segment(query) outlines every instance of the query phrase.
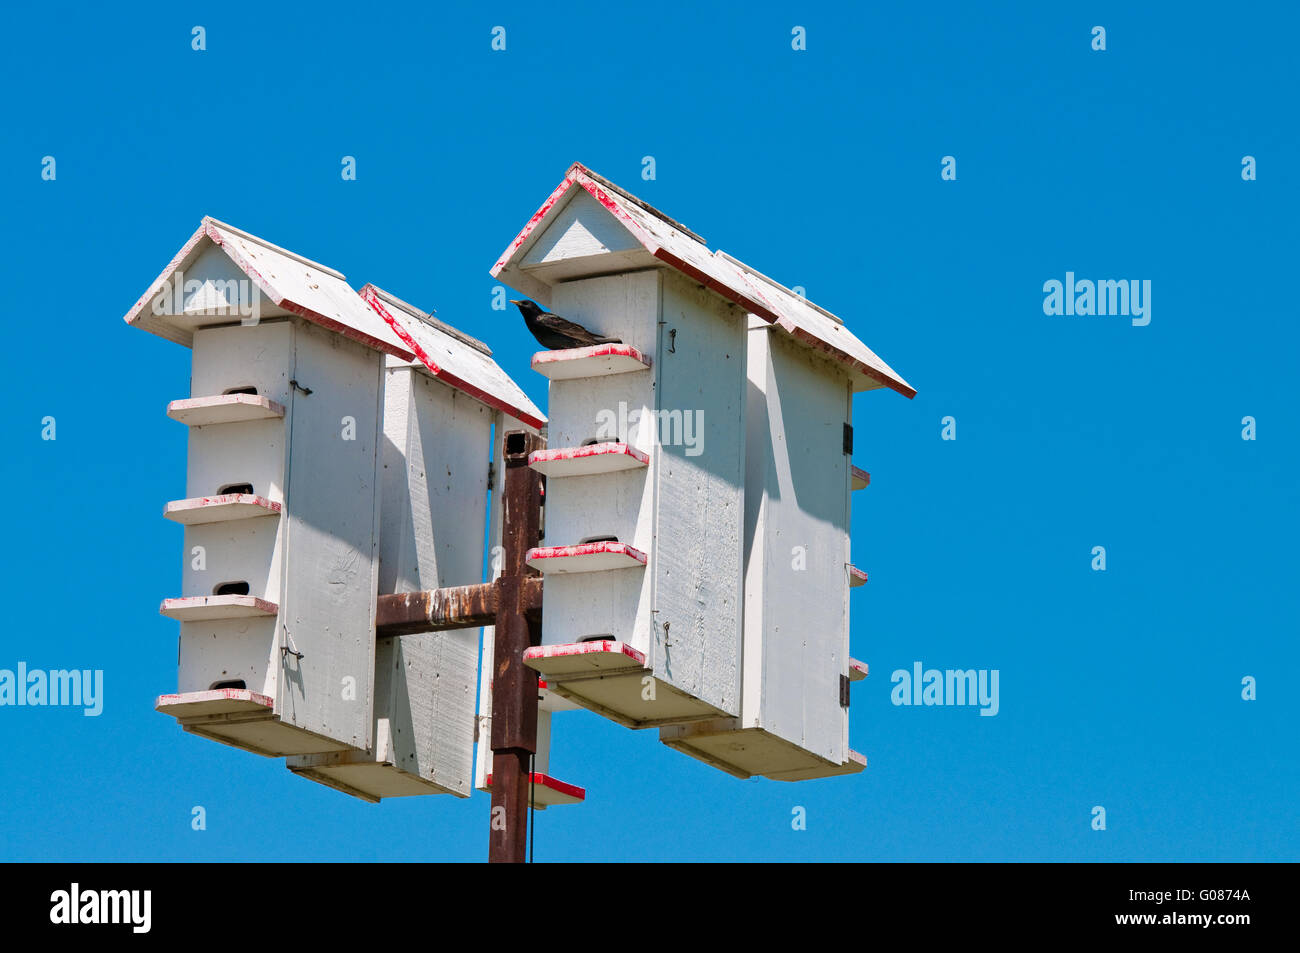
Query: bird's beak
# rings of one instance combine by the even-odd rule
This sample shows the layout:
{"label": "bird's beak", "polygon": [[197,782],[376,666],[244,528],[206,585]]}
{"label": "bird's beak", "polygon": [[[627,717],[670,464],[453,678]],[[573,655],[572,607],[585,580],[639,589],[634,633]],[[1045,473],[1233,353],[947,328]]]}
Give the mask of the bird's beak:
{"label": "bird's beak", "polygon": [[509,299],[509,303],[516,304],[514,305],[519,306],[523,303],[521,300]]}

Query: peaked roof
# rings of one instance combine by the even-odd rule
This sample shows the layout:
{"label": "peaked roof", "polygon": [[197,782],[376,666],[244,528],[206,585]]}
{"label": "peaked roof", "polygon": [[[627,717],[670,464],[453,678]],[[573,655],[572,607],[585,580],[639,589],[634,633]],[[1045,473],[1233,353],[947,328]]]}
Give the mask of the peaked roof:
{"label": "peaked roof", "polygon": [[336,333],[406,361],[414,360],[414,352],[386,322],[356,294],[340,273],[208,216],[123,320],[130,324],[190,347],[197,321],[177,315],[153,313],[152,302],[168,289],[173,275],[184,271],[215,244],[280,313],[295,314]]}
{"label": "peaked roof", "polygon": [[549,304],[549,285],[524,271],[521,263],[531,247],[579,190],[584,190],[605,208],[651,256],[692,278],[761,319],[777,326],[797,341],[845,366],[853,376],[855,391],[888,387],[911,399],[917,391],[845,327],[842,320],[725,253],[710,251],[702,237],[579,163],[573,163],[558,186],[520,232],[491,269],[491,275],[532,295],[544,304]]}
{"label": "peaked roof", "polygon": [[546,423],[546,417],[491,357],[491,350],[483,343],[386,292],[372,284],[367,284],[359,292],[360,296],[416,356],[412,360],[427,369],[431,375],[522,422],[539,429]]}
{"label": "peaked roof", "polygon": [[187,283],[183,273],[214,248],[218,248],[264,297],[258,304],[274,316],[293,314],[408,363],[422,364],[436,378],[537,429],[545,425],[546,417],[495,362],[488,346],[371,284],[355,292],[339,272],[208,216],[124,319],[127,323],[190,347],[194,331],[211,311],[186,314],[154,314],[153,300],[169,290],[172,281]]}

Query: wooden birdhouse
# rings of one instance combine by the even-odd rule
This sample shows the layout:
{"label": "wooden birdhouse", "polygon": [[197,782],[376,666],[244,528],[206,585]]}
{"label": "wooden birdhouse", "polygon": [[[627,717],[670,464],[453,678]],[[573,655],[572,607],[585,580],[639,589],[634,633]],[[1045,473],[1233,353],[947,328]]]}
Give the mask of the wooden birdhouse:
{"label": "wooden birdhouse", "polygon": [[546,575],[542,643],[524,655],[555,693],[630,727],[659,726],[664,743],[731,773],[793,780],[861,770],[863,761],[847,748],[847,683],[866,671],[849,657],[849,589],[866,577],[850,563],[849,493],[866,476],[852,466],[852,394],[884,386],[911,397],[915,392],[834,316],[720,251],[712,253],[699,235],[577,163],[494,266],[492,274],[557,314],[617,343],[536,353],[532,367],[550,379],[548,449],[534,454],[532,465],[546,474],[545,544],[528,561]]}
{"label": "wooden birdhouse", "polygon": [[536,353],[532,368],[548,378],[548,449],[535,454],[531,464],[546,476],[545,541],[527,560],[546,577],[542,643],[525,657],[555,692],[623,724],[640,728],[740,714],[743,547],[744,431],[735,424],[744,415],[746,312],[678,269],[665,268],[641,239],[653,228],[698,246],[695,236],[576,166],[493,269],[493,274],[554,312],[618,343]]}
{"label": "wooden birdhouse", "polygon": [[126,322],[192,348],[191,393],[169,404],[167,414],[189,428],[186,497],[166,504],[164,516],[184,526],[184,568],[180,595],[163,600],[161,613],[180,622],[179,692],[161,696],[156,705],[190,732],[270,757],[369,748],[373,742],[374,620],[378,576],[379,496],[385,354],[411,361],[415,353],[334,271],[223,223],[207,218],[128,315]]}
{"label": "wooden birdhouse", "polygon": [[[546,419],[493,359],[488,346],[373,285],[365,285],[359,295],[416,355],[413,361],[387,356],[384,396],[379,567],[379,592],[400,594],[483,582],[494,432],[542,428]],[[295,773],[367,800],[411,794],[450,793],[467,798],[472,791],[480,629],[405,634],[377,641],[373,746],[370,751],[354,750],[291,757],[287,766]]]}

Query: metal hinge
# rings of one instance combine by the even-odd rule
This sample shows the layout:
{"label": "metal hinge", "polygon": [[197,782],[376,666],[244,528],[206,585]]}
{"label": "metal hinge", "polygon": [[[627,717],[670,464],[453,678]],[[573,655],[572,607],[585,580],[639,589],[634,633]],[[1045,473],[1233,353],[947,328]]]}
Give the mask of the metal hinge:
{"label": "metal hinge", "polygon": [[847,675],[842,674],[839,676],[840,682],[840,703],[841,707],[846,708],[850,707],[850,680]]}
{"label": "metal hinge", "polygon": [[853,429],[851,424],[845,423],[843,426],[843,454],[852,456],[853,451]]}
{"label": "metal hinge", "polygon": [[489,461],[487,479],[487,489],[491,490],[494,488],[496,469],[493,461]]}

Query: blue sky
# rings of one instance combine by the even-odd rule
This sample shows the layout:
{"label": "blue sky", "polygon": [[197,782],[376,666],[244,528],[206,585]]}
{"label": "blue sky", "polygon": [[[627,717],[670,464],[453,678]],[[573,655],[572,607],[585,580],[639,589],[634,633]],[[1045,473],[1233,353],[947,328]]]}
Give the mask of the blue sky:
{"label": "blue sky", "polygon": [[[1289,288],[1297,247],[1295,8],[1103,3],[965,5],[577,4],[560,11],[510,3],[388,10],[378,5],[157,4],[15,9],[8,14],[0,169],[6,326],[3,433],[9,618],[0,635],[0,667],[103,669],[107,700],[97,719],[73,709],[2,708],[0,858],[69,860],[480,860],[486,855],[487,796],[398,799],[371,806],[291,776],[281,764],[185,735],[151,703],[174,686],[176,625],[156,609],[179,585],[179,532],[159,516],[162,502],[183,496],[185,433],[162,410],[188,390],[188,351],[125,326],[120,319],[207,213],[391,291],[490,343],[501,363],[543,407],[546,382],[527,367],[534,345],[515,315],[492,311],[489,267],[574,160],[585,162],[739,257],[837,313],[920,392],[912,402],[882,390],[855,398],[856,462],[872,471],[872,487],[854,496],[853,558],[872,578],[852,595],[852,651],[873,673],[854,688],[850,740],[870,761],[860,776],[803,783],[741,782],[587,712],[557,717],[553,774],[588,788],[587,803],[538,815],[537,858],[548,860],[1249,860],[1297,858],[1297,579],[1296,300]],[[890,673],[913,665],[1000,671],[1000,712],[890,704]],[[1066,275],[1151,280],[1151,322],[1043,314],[1043,283]],[[507,27],[507,51],[489,49],[494,25]],[[191,831],[192,806],[206,807],[207,830]],[[357,181],[340,178],[344,155],[357,157]],[[192,26],[206,27],[207,50],[191,50]],[[807,50],[791,50],[793,26],[807,28]],[[1107,570],[1092,571],[1092,547],[1106,547]],[[57,418],[57,440],[40,439],[44,416]],[[956,418],[957,440],[941,440],[942,417]],[[1106,51],[1091,50],[1093,26],[1106,27]],[[57,179],[42,181],[42,157],[56,158]],[[1256,418],[1257,440],[1242,440],[1242,417]],[[957,159],[956,181],[939,177],[946,155]],[[1257,679],[1257,700],[1242,700],[1243,677]],[[1091,829],[1095,805],[1106,807],[1106,831]],[[1241,178],[1246,155],[1257,159],[1257,181]],[[792,830],[794,807],[806,808],[807,830]],[[645,155],[655,157],[656,180],[640,178]]]}

